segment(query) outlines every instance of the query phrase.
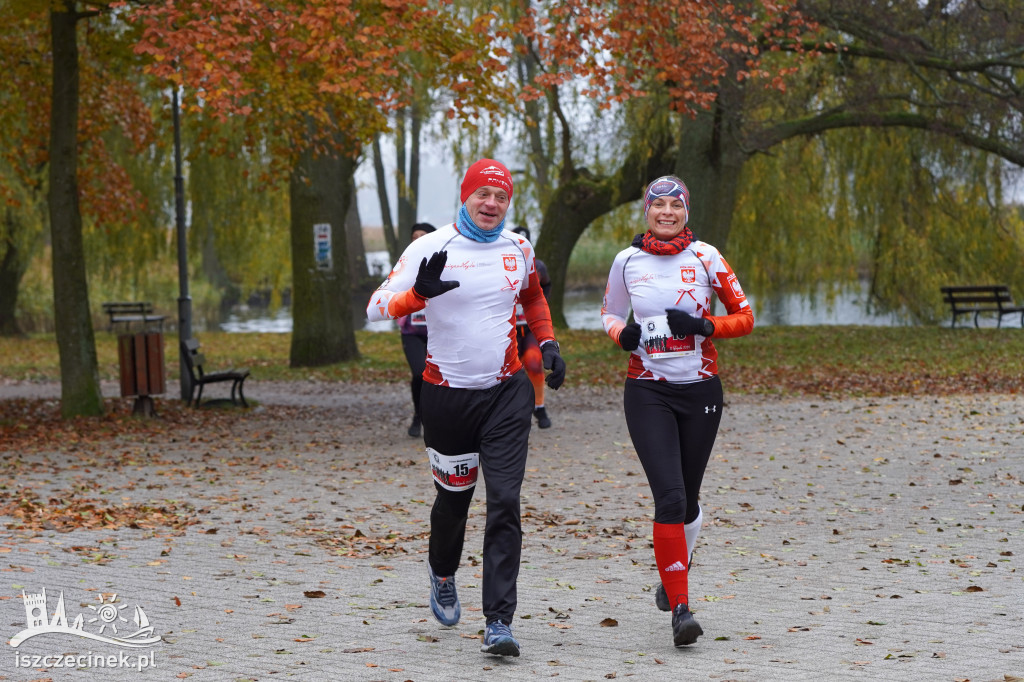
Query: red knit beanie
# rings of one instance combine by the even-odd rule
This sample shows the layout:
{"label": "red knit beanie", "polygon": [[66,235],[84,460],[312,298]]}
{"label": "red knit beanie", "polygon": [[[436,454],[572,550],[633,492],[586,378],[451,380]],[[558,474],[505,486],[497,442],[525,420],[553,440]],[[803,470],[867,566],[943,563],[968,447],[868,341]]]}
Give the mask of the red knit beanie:
{"label": "red knit beanie", "polygon": [[509,200],[511,200],[513,193],[513,184],[510,172],[503,164],[495,160],[484,158],[472,164],[467,171],[461,185],[460,199],[463,204],[471,194],[484,185],[491,185],[507,191]]}

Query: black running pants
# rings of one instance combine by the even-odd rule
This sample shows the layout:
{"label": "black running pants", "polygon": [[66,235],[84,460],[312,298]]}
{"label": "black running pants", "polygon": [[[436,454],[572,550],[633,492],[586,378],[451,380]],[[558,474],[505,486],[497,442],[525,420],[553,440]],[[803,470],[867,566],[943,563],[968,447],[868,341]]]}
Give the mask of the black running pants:
{"label": "black running pants", "polygon": [[423,382],[422,376],[425,369],[427,350],[427,337],[416,334],[402,334],[401,339],[404,353],[411,371],[411,380],[410,384],[414,408],[414,415],[421,416],[420,405],[420,398]]}
{"label": "black running pants", "polygon": [[[421,393],[421,409],[426,445],[447,456],[478,452],[481,477],[476,486],[484,485],[486,493],[486,521],[483,545],[483,611],[488,623],[500,620],[510,624],[517,605],[516,583],[520,565],[522,538],[520,518],[520,492],[525,472],[534,398],[534,391],[525,371],[521,370],[510,378],[491,388],[478,390],[445,387],[424,382]],[[446,576],[455,574],[461,559],[468,513],[475,488],[458,492],[445,489],[435,482],[437,493],[431,512],[431,531],[429,543],[429,562],[436,575]]]}
{"label": "black running pants", "polygon": [[647,477],[655,503],[655,522],[669,524],[692,522],[699,515],[698,496],[704,474],[717,434],[722,414],[723,392],[720,379],[716,376],[708,380],[685,384],[674,384],[657,380],[626,379],[624,393],[624,408],[627,425],[633,444]]}

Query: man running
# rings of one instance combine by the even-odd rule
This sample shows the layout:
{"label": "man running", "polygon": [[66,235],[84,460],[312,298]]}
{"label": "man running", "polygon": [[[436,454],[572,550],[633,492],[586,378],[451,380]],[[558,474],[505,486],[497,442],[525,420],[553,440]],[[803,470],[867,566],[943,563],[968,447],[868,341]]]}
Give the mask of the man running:
{"label": "man running", "polygon": [[520,492],[525,473],[534,391],[518,357],[515,329],[515,303],[521,301],[527,321],[540,343],[549,388],[557,389],[564,381],[565,365],[554,337],[550,313],[537,276],[532,249],[523,249],[519,236],[503,228],[514,190],[510,171],[498,161],[483,158],[468,168],[461,185],[461,204],[456,221],[411,243],[381,287],[372,295],[366,312],[370,321],[388,320],[424,309],[430,331],[421,405],[425,442],[436,489],[429,543],[430,607],[435,618],[446,627],[457,624],[462,613],[454,582],[463,549],[466,524],[479,467],[485,476],[486,518],[483,547],[483,612],[487,622],[481,652],[503,656],[518,656],[521,649],[510,628],[517,603],[516,587],[521,553]]}

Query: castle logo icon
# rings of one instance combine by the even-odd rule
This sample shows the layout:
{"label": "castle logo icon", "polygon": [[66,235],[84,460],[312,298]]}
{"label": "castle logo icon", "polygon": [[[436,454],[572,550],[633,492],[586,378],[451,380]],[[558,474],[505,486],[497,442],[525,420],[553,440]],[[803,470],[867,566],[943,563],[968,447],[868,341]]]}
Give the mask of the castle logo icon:
{"label": "castle logo icon", "polygon": [[79,613],[69,626],[67,618],[63,590],[59,596],[55,611],[49,617],[45,587],[40,594],[26,594],[23,589],[23,597],[27,627],[13,636],[8,643],[15,648],[25,641],[35,636],[47,634],[68,634],[124,647],[135,648],[151,646],[162,640],[160,636],[154,634],[154,629],[142,608],[136,605],[130,621],[125,614],[127,604],[117,602],[117,594],[99,595],[99,605],[88,605],[91,614]]}

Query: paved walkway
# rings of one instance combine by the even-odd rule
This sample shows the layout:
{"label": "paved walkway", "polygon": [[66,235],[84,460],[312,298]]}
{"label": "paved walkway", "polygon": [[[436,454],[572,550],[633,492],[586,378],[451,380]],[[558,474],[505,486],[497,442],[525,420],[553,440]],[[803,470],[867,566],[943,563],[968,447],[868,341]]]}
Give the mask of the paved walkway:
{"label": "paved walkway", "polygon": [[[525,540],[514,631],[524,648],[518,660],[479,654],[482,506],[473,506],[459,585],[464,620],[454,628],[439,627],[427,609],[426,532],[432,489],[420,442],[405,436],[409,400],[404,387],[254,384],[248,391],[261,406],[220,419],[210,432],[59,443],[44,452],[4,452],[4,486],[32,486],[43,499],[77,494],[184,509],[190,503],[199,522],[178,534],[163,529],[0,531],[0,620],[11,638],[26,625],[21,595],[45,591],[51,616],[62,592],[68,623],[80,612],[90,633],[107,623],[112,592],[121,636],[135,631],[130,614],[140,605],[162,640],[135,651],[67,634],[42,634],[0,653],[0,679],[209,680],[521,680],[550,677],[566,680],[1008,680],[1024,678],[1024,484],[1024,398],[1017,396],[827,400],[730,397],[701,498],[706,520],[690,578],[691,602],[706,634],[693,647],[673,648],[669,615],[655,610],[652,589],[658,582],[650,541],[652,504],[622,418],[619,389],[564,389],[549,399],[554,428],[534,431],[523,501]],[[33,670],[31,656],[91,653],[150,657],[154,669]],[[0,387],[0,399],[19,394],[19,387]]]}

